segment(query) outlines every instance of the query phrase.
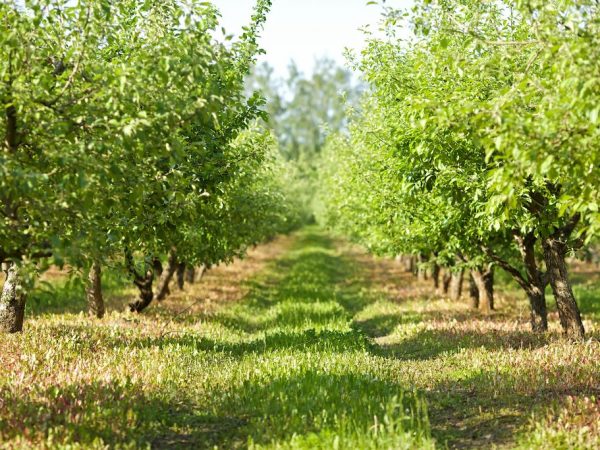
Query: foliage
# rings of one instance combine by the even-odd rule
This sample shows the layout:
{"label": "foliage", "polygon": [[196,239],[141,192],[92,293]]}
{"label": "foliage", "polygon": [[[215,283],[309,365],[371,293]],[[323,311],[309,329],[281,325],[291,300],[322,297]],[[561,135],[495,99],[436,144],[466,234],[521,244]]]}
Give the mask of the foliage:
{"label": "foliage", "polygon": [[303,224],[312,221],[315,207],[315,195],[320,167],[320,155],[329,134],[347,130],[347,109],[357,103],[362,87],[355,82],[350,72],[328,59],[319,59],[316,63],[313,73],[308,76],[304,74],[292,63],[285,78],[277,77],[270,66],[264,63],[254,69],[247,81],[247,87],[249,91],[258,90],[267,99],[263,108],[267,115],[266,125],[276,136],[281,154],[288,163],[288,185],[291,191],[289,197],[296,199],[301,208]]}
{"label": "foliage", "polygon": [[5,33],[3,43],[2,94],[8,113],[2,124],[7,146],[3,163],[2,188],[6,209],[2,254],[6,257],[31,255],[42,247],[60,257],[62,252],[73,254],[70,262],[77,262],[77,253],[105,257],[126,246],[149,253],[167,249],[177,241],[178,225],[201,225],[202,213],[223,204],[222,191],[256,156],[257,148],[231,148],[235,138],[259,115],[255,99],[245,100],[243,90],[244,75],[257,52],[256,35],[264,19],[268,3],[260,2],[250,28],[230,49],[214,41],[211,34],[217,25],[217,11],[207,3],[197,1],[184,8],[176,2],[78,2],[51,2],[30,2],[24,12],[9,4],[2,6]]}
{"label": "foliage", "polygon": [[571,294],[562,295],[555,274],[568,252],[590,241],[598,230],[598,150],[594,115],[599,91],[590,71],[596,68],[598,10],[595,2],[544,2],[507,0],[487,2],[465,1],[424,1],[417,4],[408,19],[415,37],[407,43],[396,35],[404,25],[403,15],[391,10],[385,23],[389,39],[372,39],[358,66],[371,88],[362,108],[364,112],[353,120],[350,139],[332,138],[327,155],[331,167],[325,171],[321,184],[324,201],[329,207],[324,219],[380,253],[391,255],[406,253],[432,255],[437,262],[451,266],[468,261],[471,267],[494,261],[511,273],[529,294],[543,295],[540,255],[542,251],[553,289],[559,302],[568,297],[573,311],[577,309]]}
{"label": "foliage", "polygon": [[257,40],[271,3],[267,0],[258,0],[250,23],[236,42],[224,44],[214,39],[219,14],[210,3],[198,1],[182,3],[177,0],[138,2],[36,0],[29,2],[4,2],[0,7],[2,53],[0,59],[0,97],[5,113],[0,121],[3,149],[0,159],[0,186],[2,210],[0,233],[0,260],[38,263],[40,257],[51,257],[55,264],[83,267],[127,253],[142,256],[146,262],[177,248],[180,259],[189,264],[214,264],[243,254],[246,248],[290,228],[297,220],[297,212],[286,199],[281,177],[282,164],[273,154],[275,144],[268,133],[253,128],[261,114],[259,96],[246,97],[243,83],[260,51]]}

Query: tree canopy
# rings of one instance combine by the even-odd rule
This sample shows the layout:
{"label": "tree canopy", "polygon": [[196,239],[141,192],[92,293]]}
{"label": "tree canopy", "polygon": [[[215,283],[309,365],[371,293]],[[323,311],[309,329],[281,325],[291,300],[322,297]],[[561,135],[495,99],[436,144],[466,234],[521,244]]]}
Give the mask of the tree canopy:
{"label": "tree canopy", "polygon": [[[2,205],[0,261],[9,263],[14,273],[23,265],[35,266],[40,257],[52,257],[55,263],[83,267],[122,255],[141,255],[145,266],[153,259],[176,249],[180,258],[191,264],[213,264],[243,253],[244,249],[291,225],[295,213],[286,204],[283,184],[278,180],[284,164],[274,156],[274,142],[267,131],[251,128],[261,115],[259,95],[245,96],[245,80],[260,50],[257,39],[271,2],[258,0],[249,24],[235,42],[220,43],[213,35],[219,23],[217,10],[207,2],[151,1],[99,1],[35,0],[24,4],[8,2],[0,6],[2,54],[0,60],[0,97],[5,112],[0,123],[3,146],[0,163],[0,197]],[[8,298],[2,303],[22,310],[23,301]]]}
{"label": "tree canopy", "polygon": [[546,329],[544,289],[547,282],[551,283],[566,334],[582,338],[583,329],[564,263],[565,255],[588,242],[598,231],[598,211],[597,80],[592,74],[597,68],[598,10],[596,2],[474,1],[420,1],[408,17],[415,37],[408,42],[394,36],[403,25],[402,14],[390,10],[386,24],[389,38],[371,40],[358,65],[371,88],[361,115],[354,119],[350,140],[335,138],[329,144],[328,156],[332,167],[325,176],[323,196],[336,212],[328,219],[383,254],[418,253],[430,255],[441,264],[478,266],[494,263],[507,270],[528,294],[532,308],[532,327]]}

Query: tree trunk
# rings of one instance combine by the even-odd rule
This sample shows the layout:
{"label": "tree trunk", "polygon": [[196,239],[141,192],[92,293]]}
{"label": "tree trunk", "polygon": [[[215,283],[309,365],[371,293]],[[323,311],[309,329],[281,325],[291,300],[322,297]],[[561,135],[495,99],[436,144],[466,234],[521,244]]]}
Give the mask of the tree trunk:
{"label": "tree trunk", "polygon": [[176,277],[179,290],[183,290],[184,288],[185,278],[186,264],[184,263],[179,263],[177,266]]}
{"label": "tree trunk", "polygon": [[23,328],[24,315],[26,300],[26,292],[22,277],[21,268],[17,262],[8,262],[5,271],[6,277],[1,295],[0,296],[0,332],[7,333],[12,333],[21,332]]}
{"label": "tree trunk", "polygon": [[422,266],[425,261],[424,255],[420,254],[417,257],[417,276],[419,281],[425,281],[427,278],[426,269]]}
{"label": "tree trunk", "polygon": [[434,287],[437,293],[438,291],[439,293],[440,284],[439,280],[440,276],[440,266],[436,263],[434,263],[432,269],[432,274],[431,272]]}
{"label": "tree trunk", "polygon": [[155,276],[161,277],[163,271],[163,267],[162,263],[159,258],[153,258],[152,263],[153,268]]}
{"label": "tree trunk", "polygon": [[203,280],[202,279],[208,270],[208,267],[205,265],[201,265],[198,270],[197,276],[196,277],[197,281]]}
{"label": "tree trunk", "polygon": [[447,296],[449,292],[450,286],[453,276],[451,272],[447,269],[445,269],[443,273],[442,280],[442,294],[443,296]]}
{"label": "tree trunk", "polygon": [[156,300],[161,301],[165,299],[169,293],[169,285],[177,269],[178,264],[176,257],[176,252],[173,248],[169,253],[167,264],[162,273],[159,279],[155,296]]}
{"label": "tree trunk", "polygon": [[[127,268],[133,279],[133,281],[139,291],[139,296],[137,300],[129,304],[130,311],[135,312],[141,312],[149,306],[153,299],[153,289],[152,287],[154,279],[154,271],[152,268],[148,268],[144,274],[137,273],[135,266],[132,253],[127,249],[125,251],[125,260]],[[155,260],[152,265],[156,268]]]}
{"label": "tree trunk", "polygon": [[560,320],[565,336],[574,340],[581,341],[585,339],[585,331],[578,306],[569,280],[567,267],[565,259],[567,252],[567,246],[565,242],[555,237],[548,237],[543,242],[544,257],[550,282],[556,301]]}
{"label": "tree trunk", "polygon": [[535,251],[535,244],[537,239],[533,233],[524,236],[516,235],[515,238],[521,253],[527,277],[523,286],[528,298],[530,305],[530,321],[533,332],[544,332],[548,329],[546,300],[545,295],[545,286],[543,274],[538,268]]}
{"label": "tree trunk", "polygon": [[472,308],[477,309],[479,308],[479,290],[477,284],[473,275],[473,271],[470,272],[469,281],[469,293],[471,301],[471,304]]}
{"label": "tree trunk", "polygon": [[544,274],[538,268],[535,247],[537,239],[534,233],[530,233],[523,235],[519,233],[514,233],[514,238],[520,251],[523,265],[525,269],[525,276],[519,269],[508,262],[492,254],[492,257],[500,267],[509,273],[526,293],[530,304],[530,321],[533,332],[542,332],[546,331],[548,327],[547,320],[547,312],[545,294],[545,287]]}
{"label": "tree trunk", "polygon": [[493,267],[486,268],[488,269],[473,270],[472,274],[478,290],[479,296],[479,307],[485,314],[493,310],[494,310],[494,297],[493,284],[494,276]]}
{"label": "tree trunk", "polygon": [[[155,258],[152,260],[152,264],[154,272],[154,277],[160,280],[163,274],[164,269],[161,261],[159,258]],[[171,294],[169,285],[168,284],[166,288],[166,292],[165,296],[167,296]]]}
{"label": "tree trunk", "polygon": [[464,270],[459,270],[461,271],[452,273],[450,287],[450,299],[457,301],[461,298],[463,285],[464,275]]}
{"label": "tree trunk", "polygon": [[547,309],[545,295],[545,290],[543,286],[532,285],[526,292],[527,294],[531,309],[530,316],[530,321],[533,332],[544,332],[548,330],[547,313]]}
{"label": "tree trunk", "polygon": [[147,308],[151,303],[154,297],[152,284],[153,286],[154,275],[153,271],[150,269],[146,271],[145,276],[139,276],[134,280],[134,284],[138,287],[139,291],[139,296],[138,300],[130,304],[129,305],[131,312],[141,312]]}
{"label": "tree trunk", "polygon": [[403,258],[404,271],[410,273],[412,273],[414,269],[413,268],[414,263],[413,262],[413,256],[411,255],[405,255]]}
{"label": "tree trunk", "polygon": [[195,281],[196,275],[196,269],[192,266],[191,265],[186,267],[184,276],[185,280],[188,284],[194,284],[196,280]]}
{"label": "tree trunk", "polygon": [[102,292],[101,279],[101,264],[95,261],[90,268],[86,290],[86,294],[88,305],[88,314],[100,319],[104,317],[105,311],[105,306]]}
{"label": "tree trunk", "polygon": [[419,261],[417,256],[415,255],[411,255],[411,269],[413,276],[417,277],[418,275],[419,270],[418,269],[418,263]]}

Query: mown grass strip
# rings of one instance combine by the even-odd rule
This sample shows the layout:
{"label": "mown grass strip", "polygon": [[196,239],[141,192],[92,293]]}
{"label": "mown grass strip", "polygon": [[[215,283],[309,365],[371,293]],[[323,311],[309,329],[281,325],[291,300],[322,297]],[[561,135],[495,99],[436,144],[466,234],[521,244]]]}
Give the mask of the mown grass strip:
{"label": "mown grass strip", "polygon": [[[172,333],[163,336],[144,327],[114,325],[88,321],[71,314],[40,317],[23,336],[1,336],[0,347],[18,349],[12,355],[2,352],[3,367],[0,371],[1,400],[0,436],[3,447],[102,448],[191,448],[432,448],[425,404],[417,394],[405,390],[395,375],[398,362],[384,357],[360,328],[353,324],[354,315],[371,301],[352,261],[339,253],[330,239],[312,229],[298,234],[295,246],[252,281],[249,295],[241,302],[221,308],[216,313],[169,324]],[[168,318],[158,310],[154,315],[156,330],[161,330]]]}

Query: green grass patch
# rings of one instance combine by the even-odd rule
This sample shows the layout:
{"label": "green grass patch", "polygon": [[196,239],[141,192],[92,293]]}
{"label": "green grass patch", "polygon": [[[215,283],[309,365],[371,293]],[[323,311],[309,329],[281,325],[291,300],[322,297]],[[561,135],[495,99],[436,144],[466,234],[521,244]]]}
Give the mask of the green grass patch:
{"label": "green grass patch", "polygon": [[[432,448],[425,399],[413,386],[404,386],[396,376],[399,361],[382,357],[367,333],[354,325],[354,314],[370,302],[354,262],[340,253],[329,238],[311,230],[299,234],[292,249],[249,283],[250,292],[242,302],[225,306],[212,313],[172,324],[159,307],[140,317],[116,312],[100,323],[74,314],[82,306],[81,287],[70,281],[56,284],[36,294],[34,306],[37,317],[30,319],[23,335],[0,337],[3,367],[0,371],[0,440],[3,447],[90,448],[269,448],[311,449],[318,448]],[[108,290],[122,288],[117,284]]]}

